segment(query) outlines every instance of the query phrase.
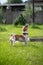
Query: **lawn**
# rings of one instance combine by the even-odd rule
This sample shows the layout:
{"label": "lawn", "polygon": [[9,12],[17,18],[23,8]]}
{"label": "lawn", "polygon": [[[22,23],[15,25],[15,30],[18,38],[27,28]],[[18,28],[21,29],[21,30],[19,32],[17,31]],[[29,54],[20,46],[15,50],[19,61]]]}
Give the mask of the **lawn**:
{"label": "lawn", "polygon": [[[43,42],[30,42],[29,40],[28,45],[28,46],[23,45],[22,42],[15,43],[15,46],[11,46],[10,43],[9,39],[10,35],[12,32],[18,34],[22,34],[21,30],[22,32],[22,26],[14,27],[16,26],[10,25],[0,25],[0,65],[43,65]],[[42,34],[43,30],[43,25],[41,25],[39,26],[38,24],[38,28],[32,28],[31,24],[28,29],[29,37],[38,36],[43,36],[43,32]]]}

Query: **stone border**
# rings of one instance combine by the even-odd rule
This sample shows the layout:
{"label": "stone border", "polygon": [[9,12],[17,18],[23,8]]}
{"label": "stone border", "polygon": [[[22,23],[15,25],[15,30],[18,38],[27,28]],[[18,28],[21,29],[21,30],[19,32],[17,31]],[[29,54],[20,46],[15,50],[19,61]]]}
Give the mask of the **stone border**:
{"label": "stone border", "polygon": [[39,42],[43,42],[43,36],[42,38],[38,37],[40,38],[36,37],[32,37],[31,36],[30,41],[35,42],[33,41]]}

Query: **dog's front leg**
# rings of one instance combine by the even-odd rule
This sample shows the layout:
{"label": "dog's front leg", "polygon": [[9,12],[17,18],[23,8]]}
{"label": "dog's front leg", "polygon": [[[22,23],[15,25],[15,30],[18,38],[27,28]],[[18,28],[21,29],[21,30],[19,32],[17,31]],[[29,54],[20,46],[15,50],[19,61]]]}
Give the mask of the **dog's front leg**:
{"label": "dog's front leg", "polygon": [[24,41],[26,46],[27,46],[27,44],[26,37]]}
{"label": "dog's front leg", "polygon": [[28,45],[28,37],[29,36],[25,35],[25,45]]}

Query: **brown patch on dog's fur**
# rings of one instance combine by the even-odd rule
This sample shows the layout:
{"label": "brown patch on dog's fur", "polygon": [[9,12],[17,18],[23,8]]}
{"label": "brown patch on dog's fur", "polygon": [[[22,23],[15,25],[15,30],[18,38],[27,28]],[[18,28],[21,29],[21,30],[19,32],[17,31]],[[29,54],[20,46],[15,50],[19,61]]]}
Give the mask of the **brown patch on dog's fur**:
{"label": "brown patch on dog's fur", "polygon": [[15,35],[15,38],[17,39],[21,38],[24,39],[26,38],[22,35]]}

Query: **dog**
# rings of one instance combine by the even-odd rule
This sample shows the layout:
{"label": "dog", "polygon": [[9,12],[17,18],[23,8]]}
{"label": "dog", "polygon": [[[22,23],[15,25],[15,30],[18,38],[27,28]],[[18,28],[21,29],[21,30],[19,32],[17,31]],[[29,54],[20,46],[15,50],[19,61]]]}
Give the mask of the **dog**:
{"label": "dog", "polygon": [[27,36],[15,34],[12,33],[10,36],[10,39],[11,45],[14,45],[14,42],[17,41],[24,42],[26,46],[27,44],[28,46],[28,42],[29,38]]}

